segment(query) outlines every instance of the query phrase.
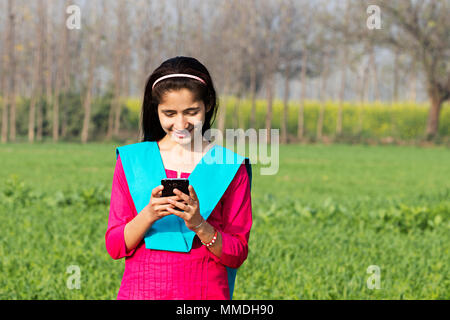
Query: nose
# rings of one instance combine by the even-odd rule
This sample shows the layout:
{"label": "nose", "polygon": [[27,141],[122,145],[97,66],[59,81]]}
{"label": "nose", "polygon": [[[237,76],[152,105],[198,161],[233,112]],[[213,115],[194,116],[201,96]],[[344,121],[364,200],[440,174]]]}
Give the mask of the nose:
{"label": "nose", "polygon": [[187,122],[184,116],[182,115],[178,115],[176,119],[175,118],[174,128],[179,131],[185,130],[187,126]]}

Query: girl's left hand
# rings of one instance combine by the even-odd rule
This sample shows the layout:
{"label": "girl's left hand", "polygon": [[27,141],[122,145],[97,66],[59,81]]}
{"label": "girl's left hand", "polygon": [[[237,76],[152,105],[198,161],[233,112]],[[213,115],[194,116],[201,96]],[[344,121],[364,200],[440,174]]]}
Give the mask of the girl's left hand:
{"label": "girl's left hand", "polygon": [[188,189],[190,194],[189,196],[177,189],[176,188],[173,190],[174,194],[179,196],[185,202],[181,202],[170,199],[168,201],[175,206],[179,208],[184,211],[180,211],[171,208],[167,208],[167,212],[168,211],[181,218],[185,221],[187,228],[193,231],[197,231],[194,228],[201,224],[204,219],[200,214],[199,203],[197,196],[194,189],[192,185],[189,185]]}

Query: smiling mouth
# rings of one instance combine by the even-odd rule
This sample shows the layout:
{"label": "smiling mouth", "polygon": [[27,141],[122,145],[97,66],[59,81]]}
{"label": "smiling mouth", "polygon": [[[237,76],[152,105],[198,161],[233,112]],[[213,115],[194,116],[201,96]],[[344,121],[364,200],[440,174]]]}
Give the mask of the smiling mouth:
{"label": "smiling mouth", "polygon": [[[176,136],[180,138],[184,138],[184,137],[188,136],[188,132],[184,131],[180,132],[176,130],[173,130],[173,132]],[[190,131],[189,132],[190,134]]]}

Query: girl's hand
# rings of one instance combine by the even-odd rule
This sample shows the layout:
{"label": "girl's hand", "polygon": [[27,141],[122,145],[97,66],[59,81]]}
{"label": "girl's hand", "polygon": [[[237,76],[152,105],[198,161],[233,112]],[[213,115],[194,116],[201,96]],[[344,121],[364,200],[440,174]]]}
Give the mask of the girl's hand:
{"label": "girl's hand", "polygon": [[146,208],[149,218],[152,223],[160,219],[165,216],[172,214],[168,209],[174,210],[174,205],[169,202],[171,199],[176,201],[181,199],[177,195],[169,197],[162,197],[162,191],[165,187],[161,185],[156,187],[152,190],[151,198],[149,203]]}
{"label": "girl's hand", "polygon": [[183,219],[188,229],[195,231],[195,227],[196,227],[202,223],[204,219],[200,214],[199,202],[193,186],[189,185],[188,189],[190,194],[189,196],[179,190],[175,188],[172,192],[184,201],[183,203],[169,198],[169,203],[170,203],[184,211],[179,211],[175,209],[168,207],[167,211]]}

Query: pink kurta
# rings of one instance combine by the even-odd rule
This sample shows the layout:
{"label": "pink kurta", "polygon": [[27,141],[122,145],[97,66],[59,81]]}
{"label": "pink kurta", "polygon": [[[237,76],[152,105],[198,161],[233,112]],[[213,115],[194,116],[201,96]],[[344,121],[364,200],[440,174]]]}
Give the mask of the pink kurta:
{"label": "pink kurta", "polygon": [[[106,248],[112,259],[119,259],[125,257],[125,268],[117,299],[230,299],[226,267],[238,268],[247,257],[249,235],[252,223],[252,213],[249,177],[246,170],[245,163],[241,165],[226,191],[206,221],[216,228],[222,234],[222,253],[219,259],[202,244],[195,235],[191,251],[187,253],[155,250],[145,248],[144,240],[135,248],[127,252],[124,240],[124,226],[138,214],[131,196],[121,162],[118,156],[113,179],[108,226],[105,236]],[[178,172],[166,169],[167,178],[175,178]],[[190,174],[181,172],[181,178],[188,178]]]}

